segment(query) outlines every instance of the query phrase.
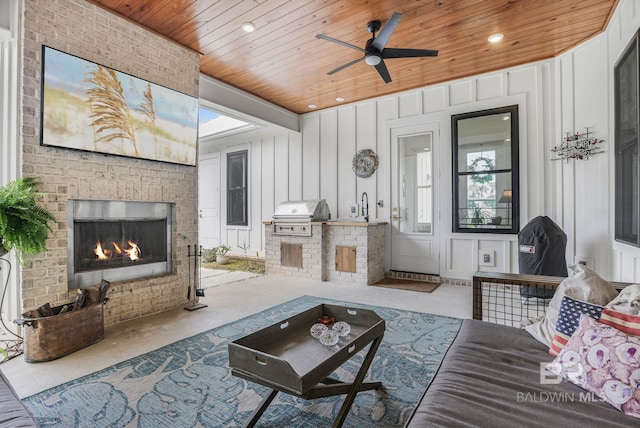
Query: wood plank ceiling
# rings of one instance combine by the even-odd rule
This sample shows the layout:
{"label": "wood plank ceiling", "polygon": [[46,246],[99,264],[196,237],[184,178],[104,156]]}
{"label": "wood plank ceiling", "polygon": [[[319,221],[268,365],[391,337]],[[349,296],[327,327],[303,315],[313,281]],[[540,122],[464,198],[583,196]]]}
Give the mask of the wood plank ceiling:
{"label": "wood plank ceiling", "polygon": [[[395,1],[371,0],[89,0],[202,54],[200,67],[202,73],[262,98],[297,113],[302,113],[338,105],[337,96],[351,102],[371,98],[553,57],[604,31],[618,0],[399,0]],[[366,23],[373,20],[387,21],[394,11],[404,15],[386,46],[396,48],[432,49],[440,51],[438,56],[429,58],[386,59],[385,63],[393,80],[386,85],[375,69],[362,61],[332,75],[326,72],[362,56],[362,52],[314,37],[319,33],[363,48],[371,35],[366,28]],[[488,43],[487,37],[495,33],[504,33],[504,40],[495,44]],[[256,31],[247,34],[240,27],[246,21],[256,25]]]}

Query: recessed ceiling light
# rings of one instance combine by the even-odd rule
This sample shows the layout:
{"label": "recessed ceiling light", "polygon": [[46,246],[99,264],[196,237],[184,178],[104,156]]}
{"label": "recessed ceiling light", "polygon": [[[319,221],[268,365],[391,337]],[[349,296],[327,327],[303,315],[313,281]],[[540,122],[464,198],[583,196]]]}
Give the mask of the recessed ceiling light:
{"label": "recessed ceiling light", "polygon": [[251,22],[244,22],[241,26],[242,29],[246,32],[253,32],[256,28],[256,26]]}
{"label": "recessed ceiling light", "polygon": [[510,118],[510,116],[506,115],[508,116],[504,116],[503,119],[505,121],[509,120]]}
{"label": "recessed ceiling light", "polygon": [[318,106],[314,104],[313,104],[309,104],[308,107],[312,109],[314,109]]}
{"label": "recessed ceiling light", "polygon": [[504,37],[504,35],[500,33],[497,33],[490,36],[489,35],[488,41],[492,43],[496,43],[501,41]]}
{"label": "recessed ceiling light", "polygon": [[341,97],[337,97],[336,100],[337,102],[341,102],[345,101],[345,98]]}

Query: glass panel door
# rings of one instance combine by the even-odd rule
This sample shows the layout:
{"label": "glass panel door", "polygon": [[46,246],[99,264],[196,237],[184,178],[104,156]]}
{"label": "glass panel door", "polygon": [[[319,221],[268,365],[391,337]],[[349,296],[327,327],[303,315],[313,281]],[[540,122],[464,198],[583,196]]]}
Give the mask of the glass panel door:
{"label": "glass panel door", "polygon": [[398,139],[399,161],[399,202],[397,215],[399,219],[399,232],[404,233],[420,233],[433,234],[433,157],[431,133],[417,135],[403,136]]}

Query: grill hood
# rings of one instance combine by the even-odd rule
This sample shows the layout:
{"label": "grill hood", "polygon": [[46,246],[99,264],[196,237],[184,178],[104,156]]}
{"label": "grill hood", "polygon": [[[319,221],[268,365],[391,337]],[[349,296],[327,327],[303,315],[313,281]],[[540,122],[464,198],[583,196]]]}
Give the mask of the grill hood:
{"label": "grill hood", "polygon": [[296,220],[319,221],[326,221],[330,219],[330,214],[328,206],[325,199],[317,200],[285,201],[278,205],[273,215],[273,220]]}

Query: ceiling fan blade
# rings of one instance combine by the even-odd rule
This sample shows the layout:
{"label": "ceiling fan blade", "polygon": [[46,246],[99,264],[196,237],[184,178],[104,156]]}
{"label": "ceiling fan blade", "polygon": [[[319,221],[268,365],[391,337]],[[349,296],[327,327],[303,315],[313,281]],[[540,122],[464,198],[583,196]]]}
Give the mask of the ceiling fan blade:
{"label": "ceiling fan blade", "polygon": [[337,68],[332,70],[327,73],[329,75],[331,75],[341,70],[357,63],[364,60],[365,58],[364,56],[355,60],[345,64]]}
{"label": "ceiling fan blade", "polygon": [[363,49],[354,45],[338,40],[322,34],[318,34],[317,33],[316,38],[325,40],[342,45],[343,46],[351,48],[365,53],[367,52]]}
{"label": "ceiling fan blade", "polygon": [[383,60],[381,60],[375,67],[378,72],[385,82],[386,83],[390,83],[392,80],[390,76],[389,72]]}
{"label": "ceiling fan blade", "polygon": [[398,13],[394,12],[391,17],[380,31],[378,35],[375,39],[371,45],[380,52],[383,50],[388,41],[399,22],[402,17],[402,15]]}
{"label": "ceiling fan blade", "polygon": [[391,48],[385,48],[381,54],[382,58],[397,58],[420,57],[434,57],[438,55],[438,50],[413,49]]}

